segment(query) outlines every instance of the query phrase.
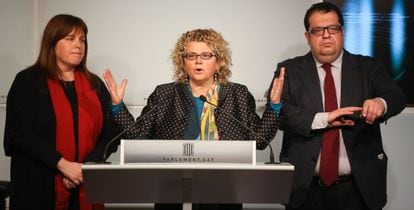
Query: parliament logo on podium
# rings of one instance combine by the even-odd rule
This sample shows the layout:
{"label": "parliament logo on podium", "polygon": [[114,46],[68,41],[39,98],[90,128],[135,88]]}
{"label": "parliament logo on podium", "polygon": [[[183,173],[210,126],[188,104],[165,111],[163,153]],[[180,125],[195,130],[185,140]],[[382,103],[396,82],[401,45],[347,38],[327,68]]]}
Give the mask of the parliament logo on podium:
{"label": "parliament logo on podium", "polygon": [[194,144],[192,143],[183,143],[183,156],[194,156]]}

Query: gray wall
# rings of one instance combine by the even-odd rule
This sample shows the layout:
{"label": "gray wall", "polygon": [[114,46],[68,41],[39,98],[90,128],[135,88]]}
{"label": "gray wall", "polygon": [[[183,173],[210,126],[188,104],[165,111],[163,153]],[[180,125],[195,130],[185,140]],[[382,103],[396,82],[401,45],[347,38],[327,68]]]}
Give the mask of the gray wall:
{"label": "gray wall", "polygon": [[[264,91],[267,87],[276,64],[281,60],[307,52],[307,46],[303,36],[302,18],[306,9],[317,0],[303,0],[299,1],[283,0],[211,0],[207,5],[205,1],[183,0],[125,0],[121,1],[101,0],[76,0],[72,1],[54,0],[0,0],[0,28],[2,29],[0,43],[0,136],[3,137],[5,113],[5,101],[8,90],[15,75],[18,71],[32,64],[36,58],[42,31],[47,21],[54,15],[60,13],[69,13],[82,17],[89,26],[89,48],[88,63],[91,70],[101,76],[104,68],[111,68],[117,78],[128,78],[129,82],[127,90],[126,101],[137,116],[145,102],[145,99],[157,84],[171,81],[172,67],[169,56],[176,40],[183,32],[196,28],[213,28],[221,32],[228,41],[233,52],[233,72],[232,81],[246,84],[257,100],[259,113],[264,102]],[[389,201],[385,209],[411,209],[414,204],[412,197],[414,193],[414,182],[409,178],[414,177],[414,170],[409,164],[414,158],[414,153],[410,151],[414,146],[413,140],[414,108],[404,110],[402,114],[388,121],[388,125],[382,125],[385,150],[389,156],[388,183]],[[4,156],[4,152],[0,148],[0,180],[9,180],[9,158]],[[277,156],[280,150],[280,141],[282,133],[280,132],[272,143]],[[257,161],[266,161],[268,157],[268,149],[257,153]],[[252,209],[260,209],[261,206],[253,205]],[[117,160],[116,153],[110,159]],[[264,208],[276,208],[276,206],[264,206]]]}
{"label": "gray wall", "polygon": [[[229,41],[233,59],[232,80],[247,85],[259,103],[265,99],[264,93],[270,82],[277,62],[295,55],[304,53],[308,51],[307,45],[304,41],[303,15],[310,4],[318,0],[303,0],[299,1],[283,0],[211,0],[207,2],[190,0],[124,0],[120,1],[108,0],[74,0],[70,1],[56,0],[21,0],[17,1],[7,0],[1,0],[6,12],[0,22],[2,28],[13,28],[8,39],[1,39],[0,43],[8,44],[3,49],[7,52],[11,49],[31,55],[30,59],[23,60],[17,59],[23,66],[10,63],[9,58],[4,58],[8,66],[2,66],[5,70],[0,71],[0,95],[5,96],[15,73],[33,62],[33,54],[37,55],[38,48],[44,27],[49,19],[53,16],[60,13],[68,13],[81,17],[87,24],[89,28],[89,45],[88,64],[90,69],[100,76],[105,68],[111,68],[118,79],[128,78],[130,82],[127,89],[125,100],[128,105],[145,105],[145,99],[154,88],[156,84],[170,82],[172,78],[172,64],[170,55],[176,41],[182,33],[195,28],[212,28],[222,33],[225,39]],[[22,40],[26,42],[20,44],[31,48],[14,49],[14,45]],[[10,26],[9,20],[19,22]],[[25,37],[21,37],[22,32],[13,30],[24,30]],[[23,9],[13,4],[22,4]],[[9,5],[16,7],[8,9]]]}
{"label": "gray wall", "polygon": [[0,104],[5,104],[7,92],[17,71],[21,70],[34,62],[34,1],[22,0],[17,1],[11,0],[0,0],[0,26],[1,30],[0,41]]}

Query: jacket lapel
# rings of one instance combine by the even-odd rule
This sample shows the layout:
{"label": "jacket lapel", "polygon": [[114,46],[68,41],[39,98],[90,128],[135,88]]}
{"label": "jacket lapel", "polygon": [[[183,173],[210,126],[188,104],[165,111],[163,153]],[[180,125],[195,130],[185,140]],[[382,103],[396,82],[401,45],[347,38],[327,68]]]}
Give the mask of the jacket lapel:
{"label": "jacket lapel", "polygon": [[225,85],[222,85],[221,84],[219,93],[218,98],[219,96],[218,103],[218,107],[221,107],[222,101],[225,99],[228,92],[229,87],[227,86],[231,85],[229,83]]}
{"label": "jacket lapel", "polygon": [[300,70],[298,74],[299,78],[302,82],[307,93],[307,94],[310,98],[310,100],[314,106],[317,110],[319,112],[323,111],[323,103],[321,91],[319,78],[316,67],[316,64],[313,58],[311,53],[309,52],[304,58],[303,63],[297,67],[300,69]]}
{"label": "jacket lapel", "polygon": [[176,87],[177,87],[177,97],[174,99],[177,111],[176,112],[177,117],[180,119],[184,118],[188,118],[187,114],[185,113],[189,113],[191,109],[193,106],[193,102],[192,95],[188,89],[187,85],[179,83]]}
{"label": "jacket lapel", "polygon": [[353,106],[357,105],[357,99],[352,97],[355,95],[356,88],[361,88],[357,85],[362,83],[358,82],[362,79],[359,75],[359,70],[357,62],[352,57],[347,51],[344,51],[343,58],[342,57],[341,86],[341,107],[351,106],[352,105]]}

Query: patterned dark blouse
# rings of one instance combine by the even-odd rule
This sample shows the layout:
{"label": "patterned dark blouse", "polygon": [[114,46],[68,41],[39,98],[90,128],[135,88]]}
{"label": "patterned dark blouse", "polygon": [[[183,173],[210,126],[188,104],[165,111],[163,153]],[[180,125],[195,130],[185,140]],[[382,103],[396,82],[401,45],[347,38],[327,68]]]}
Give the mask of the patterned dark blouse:
{"label": "patterned dark blouse", "polygon": [[[264,138],[270,142],[275,137],[280,121],[275,111],[267,104],[262,119],[257,115],[255,102],[254,98],[248,90],[246,86],[234,83],[230,83],[222,85],[219,93],[219,109],[215,114],[216,123],[218,127],[220,140],[256,140],[257,144],[257,149],[266,149],[267,143],[260,139],[237,122],[227,115],[231,115],[252,129]],[[157,86],[153,93],[149,97],[146,105],[141,114],[142,116],[157,105],[154,111],[148,114],[129,131],[124,134],[121,138],[128,139],[169,139],[174,140],[183,139],[184,134],[190,119],[190,112],[193,105],[193,100],[185,84],[175,83],[169,83]],[[135,122],[133,117],[124,105],[119,113],[117,113],[114,118],[115,123],[123,129],[127,128]]]}

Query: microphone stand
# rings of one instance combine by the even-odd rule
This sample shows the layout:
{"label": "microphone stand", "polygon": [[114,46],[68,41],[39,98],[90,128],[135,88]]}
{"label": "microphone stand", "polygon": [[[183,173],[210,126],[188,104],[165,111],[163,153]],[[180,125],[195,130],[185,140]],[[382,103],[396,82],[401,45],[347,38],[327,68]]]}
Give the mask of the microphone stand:
{"label": "microphone stand", "polygon": [[[269,158],[269,162],[265,162],[265,164],[279,164],[274,161],[274,153],[271,145],[269,141],[264,138],[252,129],[233,116],[225,112],[220,112],[222,113],[229,117],[241,125],[246,129],[252,133],[261,140],[265,142],[268,146],[270,150]],[[219,111],[221,110],[218,106],[208,101],[206,97],[204,95],[200,95],[199,97],[202,101],[211,105],[217,109]]]}

